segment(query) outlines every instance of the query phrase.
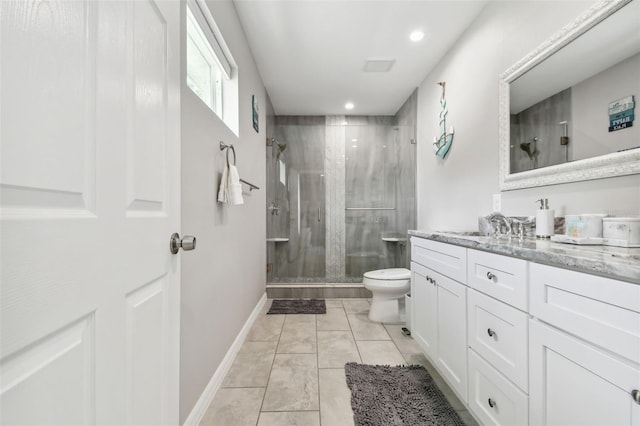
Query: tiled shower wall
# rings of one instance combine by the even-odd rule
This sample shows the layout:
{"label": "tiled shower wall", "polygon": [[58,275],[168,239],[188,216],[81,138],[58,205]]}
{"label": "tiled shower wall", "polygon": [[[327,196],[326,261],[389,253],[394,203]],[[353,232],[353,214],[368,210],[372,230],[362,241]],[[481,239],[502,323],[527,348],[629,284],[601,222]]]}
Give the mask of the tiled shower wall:
{"label": "tiled shower wall", "polygon": [[[310,283],[315,282],[361,282],[363,273],[368,270],[392,267],[408,267],[409,249],[406,230],[415,228],[416,218],[415,177],[415,131],[417,95],[415,91],[395,116],[329,116],[325,117],[279,116],[274,119],[274,136],[281,144],[286,143],[287,147],[276,161],[277,149],[276,144],[267,151],[267,207],[275,202],[278,208],[278,215],[267,209],[267,238],[289,238],[288,242],[267,242],[269,268],[268,282]],[[280,180],[280,170],[283,165],[279,160],[283,160],[287,178],[287,187]],[[383,241],[382,237],[398,239],[390,242]],[[363,208],[358,210],[344,210],[347,208]],[[391,210],[373,210],[387,207]]]}

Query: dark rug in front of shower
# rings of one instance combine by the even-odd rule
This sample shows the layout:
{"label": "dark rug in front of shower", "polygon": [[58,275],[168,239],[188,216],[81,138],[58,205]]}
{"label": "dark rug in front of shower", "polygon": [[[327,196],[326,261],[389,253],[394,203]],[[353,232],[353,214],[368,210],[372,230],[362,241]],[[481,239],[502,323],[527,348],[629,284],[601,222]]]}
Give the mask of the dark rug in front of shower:
{"label": "dark rug in front of shower", "polygon": [[354,414],[354,426],[463,426],[464,423],[442,393],[424,367],[418,365],[394,367],[362,364],[350,362],[344,365],[347,384],[351,391],[351,404]]}
{"label": "dark rug in front of shower", "polygon": [[267,314],[326,314],[326,305],[324,299],[274,299],[270,308]]}

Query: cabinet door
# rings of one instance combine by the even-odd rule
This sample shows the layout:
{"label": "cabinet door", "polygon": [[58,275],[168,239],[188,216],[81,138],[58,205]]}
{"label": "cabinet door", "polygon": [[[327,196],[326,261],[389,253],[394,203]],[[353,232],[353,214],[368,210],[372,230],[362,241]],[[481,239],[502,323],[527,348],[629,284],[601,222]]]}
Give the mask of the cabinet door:
{"label": "cabinet door", "polygon": [[412,336],[418,343],[427,356],[432,360],[436,360],[437,352],[437,287],[432,281],[431,277],[427,278],[432,271],[415,263],[412,263],[412,291],[411,289],[413,303],[412,310]]}
{"label": "cabinet door", "polygon": [[640,405],[633,401],[631,393],[640,388],[640,366],[624,362],[585,342],[534,320],[530,320],[530,425],[623,425],[627,426],[640,424]]}
{"label": "cabinet door", "polygon": [[445,378],[463,401],[467,403],[467,349],[466,290],[465,286],[439,274],[433,274],[437,284],[438,343],[437,367]]}

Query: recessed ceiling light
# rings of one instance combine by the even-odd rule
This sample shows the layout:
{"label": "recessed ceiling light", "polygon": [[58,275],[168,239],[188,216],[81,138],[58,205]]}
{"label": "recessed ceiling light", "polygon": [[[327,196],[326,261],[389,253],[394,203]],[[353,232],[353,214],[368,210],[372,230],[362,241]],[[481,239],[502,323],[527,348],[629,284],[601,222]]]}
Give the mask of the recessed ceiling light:
{"label": "recessed ceiling light", "polygon": [[343,106],[348,110],[352,110],[354,108],[354,104],[352,102],[348,102]]}
{"label": "recessed ceiling light", "polygon": [[357,138],[354,138],[350,141],[355,142],[359,141],[358,140]]}
{"label": "recessed ceiling light", "polygon": [[416,42],[421,41],[424,37],[424,32],[420,30],[416,30],[412,32],[411,33],[409,37],[411,41]]}
{"label": "recessed ceiling light", "polygon": [[355,145],[352,145],[352,148],[356,148],[359,146]]}

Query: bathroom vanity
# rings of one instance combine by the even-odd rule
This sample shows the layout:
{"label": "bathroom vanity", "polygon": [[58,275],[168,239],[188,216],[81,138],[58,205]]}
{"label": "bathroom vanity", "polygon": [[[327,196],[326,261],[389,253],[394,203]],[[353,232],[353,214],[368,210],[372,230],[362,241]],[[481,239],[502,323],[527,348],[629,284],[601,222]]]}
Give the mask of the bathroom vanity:
{"label": "bathroom vanity", "polygon": [[412,248],[412,278],[411,289],[412,335],[435,367],[480,423],[486,425],[534,425],[583,424],[640,425],[640,249],[626,249],[614,247],[581,247],[530,239],[520,240],[449,233],[410,231]]}

